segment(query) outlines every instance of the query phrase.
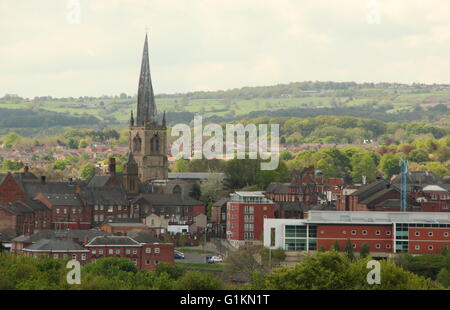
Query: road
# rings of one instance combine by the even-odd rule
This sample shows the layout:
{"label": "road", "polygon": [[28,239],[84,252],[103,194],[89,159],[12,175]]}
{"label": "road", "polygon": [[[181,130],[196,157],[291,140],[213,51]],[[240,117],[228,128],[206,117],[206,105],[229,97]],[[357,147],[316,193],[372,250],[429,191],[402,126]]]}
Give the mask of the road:
{"label": "road", "polygon": [[189,253],[184,253],[185,257],[185,259],[175,259],[175,262],[178,263],[206,263],[206,256],[211,256],[211,254],[207,254]]}

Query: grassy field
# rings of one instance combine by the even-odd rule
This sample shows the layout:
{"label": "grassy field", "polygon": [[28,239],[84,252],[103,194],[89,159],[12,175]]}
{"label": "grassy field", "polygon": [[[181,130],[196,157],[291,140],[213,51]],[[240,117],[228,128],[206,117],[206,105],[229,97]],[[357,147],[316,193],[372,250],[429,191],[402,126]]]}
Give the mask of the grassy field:
{"label": "grassy field", "polygon": [[[324,90],[295,97],[287,96],[281,96],[277,98],[265,97],[266,98],[256,96],[250,99],[235,98],[231,97],[224,99],[209,98],[195,99],[182,95],[173,97],[169,96],[156,98],[156,102],[159,112],[165,111],[170,112],[184,112],[201,113],[204,117],[217,116],[238,116],[257,111],[273,111],[283,109],[336,107],[356,107],[368,105],[388,105],[392,106],[391,112],[396,112],[397,110],[412,109],[417,106],[435,105],[441,103],[450,105],[450,90],[445,89],[439,90],[407,89],[389,89],[377,88],[375,89],[361,89],[348,91],[348,94],[339,90]],[[76,99],[37,101],[27,100],[0,99],[0,108],[19,109],[43,109],[51,111],[68,113],[75,115],[90,114],[102,119],[113,117],[120,122],[125,123],[129,120],[130,110],[135,109],[136,99],[111,99],[93,98],[81,100]]]}

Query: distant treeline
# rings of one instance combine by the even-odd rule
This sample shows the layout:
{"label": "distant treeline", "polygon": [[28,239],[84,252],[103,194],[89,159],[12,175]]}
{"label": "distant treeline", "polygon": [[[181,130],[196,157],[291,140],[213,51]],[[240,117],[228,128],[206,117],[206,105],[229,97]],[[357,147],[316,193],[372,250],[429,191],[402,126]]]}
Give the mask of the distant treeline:
{"label": "distant treeline", "polygon": [[[305,108],[283,109],[270,111],[270,117],[289,117],[308,118],[320,116],[350,116],[374,119],[387,122],[428,121],[437,120],[450,113],[449,109],[444,105],[440,105],[436,107],[425,110],[419,107],[418,107],[413,111],[401,111],[394,113],[387,112],[393,107],[388,105],[369,107],[371,106],[346,107],[322,108]],[[234,121],[237,119],[256,118],[263,117],[268,115],[268,111],[255,111],[244,115],[238,116],[234,115],[229,117],[221,116],[216,116],[208,118],[208,121],[217,123]]]}
{"label": "distant treeline", "polygon": [[286,96],[297,97],[303,97],[311,95],[311,92],[332,91],[337,91],[336,96],[352,96],[354,91],[366,89],[378,89],[383,90],[390,89],[408,89],[413,90],[418,93],[427,93],[434,89],[439,88],[448,87],[448,85],[428,85],[414,84],[411,86],[405,84],[391,83],[367,83],[345,82],[316,82],[309,81],[305,82],[298,82],[286,84],[281,84],[272,86],[250,87],[237,88],[229,90],[209,91],[200,91],[183,94],[166,95],[166,93],[157,97],[175,97],[184,96],[190,99],[220,99],[229,98],[242,99],[265,98],[277,98]]}
{"label": "distant treeline", "polygon": [[33,110],[11,109],[6,109],[0,108],[0,128],[45,128],[61,126],[91,126],[101,124],[100,120],[94,116],[90,115],[75,116],[65,113],[61,113],[44,110]]}

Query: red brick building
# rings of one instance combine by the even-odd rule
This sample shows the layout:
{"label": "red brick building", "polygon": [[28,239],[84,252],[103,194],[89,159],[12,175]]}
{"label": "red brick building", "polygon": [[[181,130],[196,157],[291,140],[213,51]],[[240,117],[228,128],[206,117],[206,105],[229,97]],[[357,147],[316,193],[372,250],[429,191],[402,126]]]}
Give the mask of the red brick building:
{"label": "red brick building", "polygon": [[90,252],[75,242],[71,240],[55,239],[42,239],[24,248],[23,248],[22,252],[27,256],[37,257],[39,255],[48,255],[48,256],[56,259],[60,258],[63,259],[70,258],[79,261],[82,265],[86,264],[90,262]]}
{"label": "red brick building", "polygon": [[92,262],[99,258],[108,257],[114,257],[127,258],[136,265],[138,269],[155,270],[156,266],[163,262],[174,264],[174,251],[173,244],[154,243],[153,241],[148,243],[142,242],[145,237],[141,237],[141,243],[128,236],[100,236],[95,238],[87,244],[85,246],[90,252]]}
{"label": "red brick building", "polygon": [[85,210],[85,206],[78,194],[45,194],[41,193],[34,198],[47,206],[52,212],[52,217],[51,229],[55,229],[59,230],[66,229],[87,229],[91,228],[92,220],[92,216],[90,210]]}
{"label": "red brick building", "polygon": [[260,244],[263,230],[263,223],[265,218],[275,218],[275,204],[270,200],[266,198],[262,192],[235,192],[231,197],[227,204],[227,238],[233,246],[238,247],[242,245]]}
{"label": "red brick building", "polygon": [[12,239],[15,236],[23,234],[32,234],[35,230],[50,229],[51,223],[51,211],[47,206],[36,200],[23,200],[15,202],[10,202],[4,205],[0,206],[0,231],[4,236]]}
{"label": "red brick building", "polygon": [[349,239],[356,254],[361,250],[362,244],[368,244],[372,255],[376,257],[386,257],[392,254],[400,253],[423,254],[440,253],[444,247],[450,247],[450,214],[446,213],[410,212],[385,212],[369,211],[351,212],[329,211],[309,211],[307,219],[266,219],[264,223],[264,245],[273,249],[280,248],[290,251],[315,251],[321,248],[331,250],[336,241],[342,251],[345,247]]}
{"label": "red brick building", "polygon": [[10,172],[6,174],[0,174],[0,205],[20,200],[26,199],[27,197],[24,191]]}

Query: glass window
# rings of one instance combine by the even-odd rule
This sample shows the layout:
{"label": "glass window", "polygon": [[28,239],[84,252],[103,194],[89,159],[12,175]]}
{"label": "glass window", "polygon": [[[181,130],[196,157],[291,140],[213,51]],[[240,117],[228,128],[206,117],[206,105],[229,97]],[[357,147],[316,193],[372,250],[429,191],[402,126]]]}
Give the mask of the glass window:
{"label": "glass window", "polygon": [[151,248],[146,248],[146,253],[149,254],[151,253]]}
{"label": "glass window", "polygon": [[155,254],[159,254],[160,252],[160,248],[155,248],[155,252],[154,250]]}

